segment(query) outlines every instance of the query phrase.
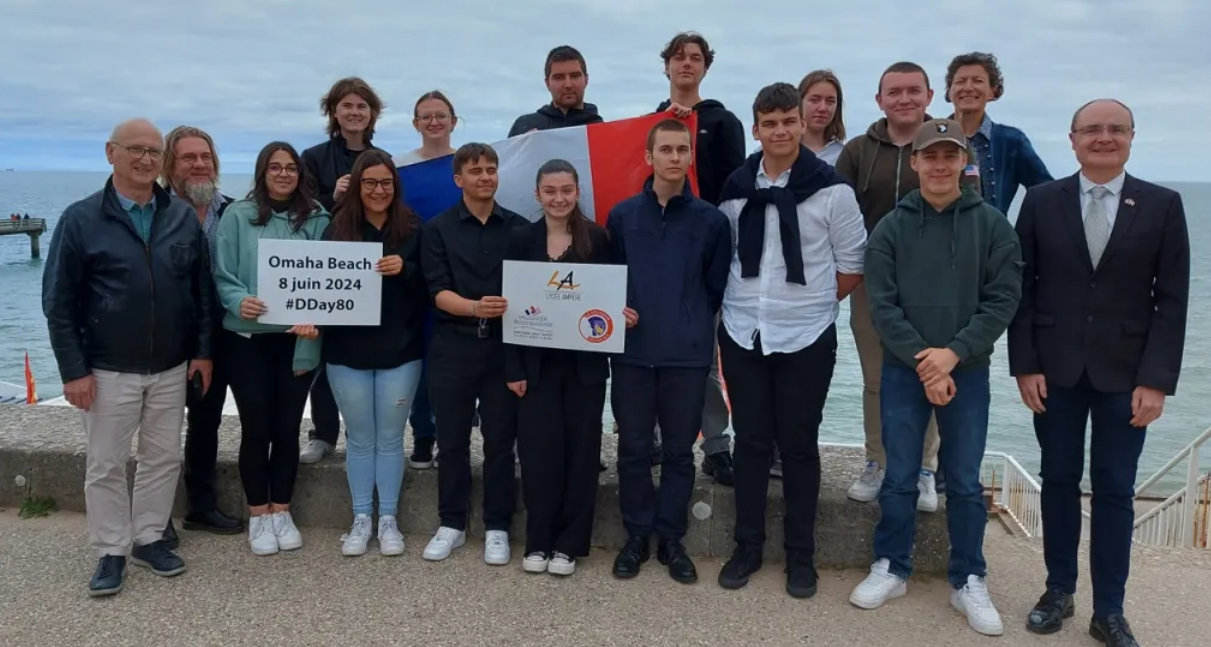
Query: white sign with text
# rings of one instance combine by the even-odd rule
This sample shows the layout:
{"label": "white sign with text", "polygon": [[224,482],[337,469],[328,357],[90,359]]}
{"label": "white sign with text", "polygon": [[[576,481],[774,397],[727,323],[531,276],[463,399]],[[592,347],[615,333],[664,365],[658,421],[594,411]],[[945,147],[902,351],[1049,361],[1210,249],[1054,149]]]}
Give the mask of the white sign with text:
{"label": "white sign with text", "polygon": [[267,311],[257,319],[260,323],[288,325],[305,324],[355,326],[375,326],[381,324],[381,275],[374,269],[383,252],[382,243],[263,239],[259,243],[257,297],[265,303]]}
{"label": "white sign with text", "polygon": [[508,300],[508,308],[503,317],[503,342],[522,345],[611,353],[624,353],[627,268],[621,265],[579,264],[552,262],[504,261],[502,295]]}

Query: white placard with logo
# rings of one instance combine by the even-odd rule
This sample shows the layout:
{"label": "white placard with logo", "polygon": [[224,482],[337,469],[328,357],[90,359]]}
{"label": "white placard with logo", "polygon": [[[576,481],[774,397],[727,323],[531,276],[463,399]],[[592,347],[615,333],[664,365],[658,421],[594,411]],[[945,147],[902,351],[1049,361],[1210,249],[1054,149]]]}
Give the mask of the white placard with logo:
{"label": "white placard with logo", "polygon": [[261,239],[258,246],[258,264],[257,297],[265,303],[268,311],[257,319],[260,323],[290,325],[309,323],[319,325],[374,326],[381,324],[381,275],[374,270],[383,253],[382,243]]}
{"label": "white placard with logo", "polygon": [[625,321],[623,310],[626,304],[627,270],[625,266],[550,262],[505,261],[503,265],[503,296],[508,300],[508,308],[502,318],[503,342],[532,346],[612,353],[623,353],[625,340]]}

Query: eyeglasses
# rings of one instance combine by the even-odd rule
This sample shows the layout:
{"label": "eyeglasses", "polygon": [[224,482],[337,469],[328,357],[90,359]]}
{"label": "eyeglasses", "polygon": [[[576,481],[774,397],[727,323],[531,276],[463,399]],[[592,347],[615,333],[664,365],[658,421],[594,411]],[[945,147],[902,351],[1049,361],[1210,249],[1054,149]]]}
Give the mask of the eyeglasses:
{"label": "eyeglasses", "polygon": [[1132,129],[1128,126],[1119,124],[1094,124],[1078,128],[1073,131],[1082,136],[1097,136],[1105,132],[1115,136],[1124,136],[1130,133]]}
{"label": "eyeglasses", "polygon": [[299,169],[297,165],[283,165],[275,163],[268,165],[268,173],[272,175],[280,175],[284,174],[291,175],[298,175]]}
{"label": "eyeglasses", "polygon": [[180,158],[181,161],[189,165],[193,165],[199,163],[206,165],[213,165],[213,157],[210,153],[205,153],[200,155],[196,154],[191,154],[185,155]]}
{"label": "eyeglasses", "polygon": [[381,186],[384,191],[393,191],[394,187],[394,179],[390,178],[378,180],[371,178],[362,178],[361,184],[364,189],[368,191],[372,191]]}
{"label": "eyeglasses", "polygon": [[164,153],[164,149],[149,148],[141,146],[128,146],[115,142],[109,143],[124,149],[133,157],[137,160],[142,159],[145,155],[149,156],[152,160],[157,160],[161,159]]}
{"label": "eyeglasses", "polygon": [[439,112],[437,113],[432,113],[420,114],[416,116],[416,119],[421,122],[438,121],[447,121],[451,118],[451,114],[444,112]]}

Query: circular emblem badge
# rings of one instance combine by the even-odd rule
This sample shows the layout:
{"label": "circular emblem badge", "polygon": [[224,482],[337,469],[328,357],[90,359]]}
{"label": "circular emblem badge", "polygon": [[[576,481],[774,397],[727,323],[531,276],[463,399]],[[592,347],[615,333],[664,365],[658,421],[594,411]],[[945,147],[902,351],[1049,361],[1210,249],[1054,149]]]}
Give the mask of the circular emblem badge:
{"label": "circular emblem badge", "polygon": [[592,309],[583,314],[579,322],[579,331],[583,338],[592,343],[602,343],[611,337],[613,330],[612,318],[604,311]]}

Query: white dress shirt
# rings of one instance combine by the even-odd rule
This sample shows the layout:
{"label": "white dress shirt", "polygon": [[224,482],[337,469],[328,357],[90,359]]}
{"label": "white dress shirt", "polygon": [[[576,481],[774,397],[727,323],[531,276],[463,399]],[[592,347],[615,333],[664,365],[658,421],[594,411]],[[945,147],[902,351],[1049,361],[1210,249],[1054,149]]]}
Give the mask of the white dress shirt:
{"label": "white dress shirt", "polygon": [[1109,182],[1099,185],[1086,178],[1082,172],[1079,176],[1082,218],[1084,222],[1093,198],[1090,192],[1094,188],[1101,185],[1110,192],[1101,200],[1109,225],[1113,230],[1125,180],[1125,170]]}
{"label": "white dress shirt", "polygon": [[[722,307],[722,319],[726,332],[742,348],[752,351],[754,336],[759,332],[763,353],[793,353],[810,346],[837,318],[839,311],[836,273],[862,275],[867,234],[861,212],[852,188],[845,183],[822,189],[797,205],[797,211],[806,286],[788,282],[780,233],[778,208],[772,204],[765,207],[765,235],[758,277],[742,278],[738,247],[739,216],[746,203],[744,199],[729,200],[720,205],[720,210],[730,219],[732,233],[732,259]],[[789,169],[773,180],[767,176],[763,165],[756,177],[756,188],[785,187],[791,178]]]}

